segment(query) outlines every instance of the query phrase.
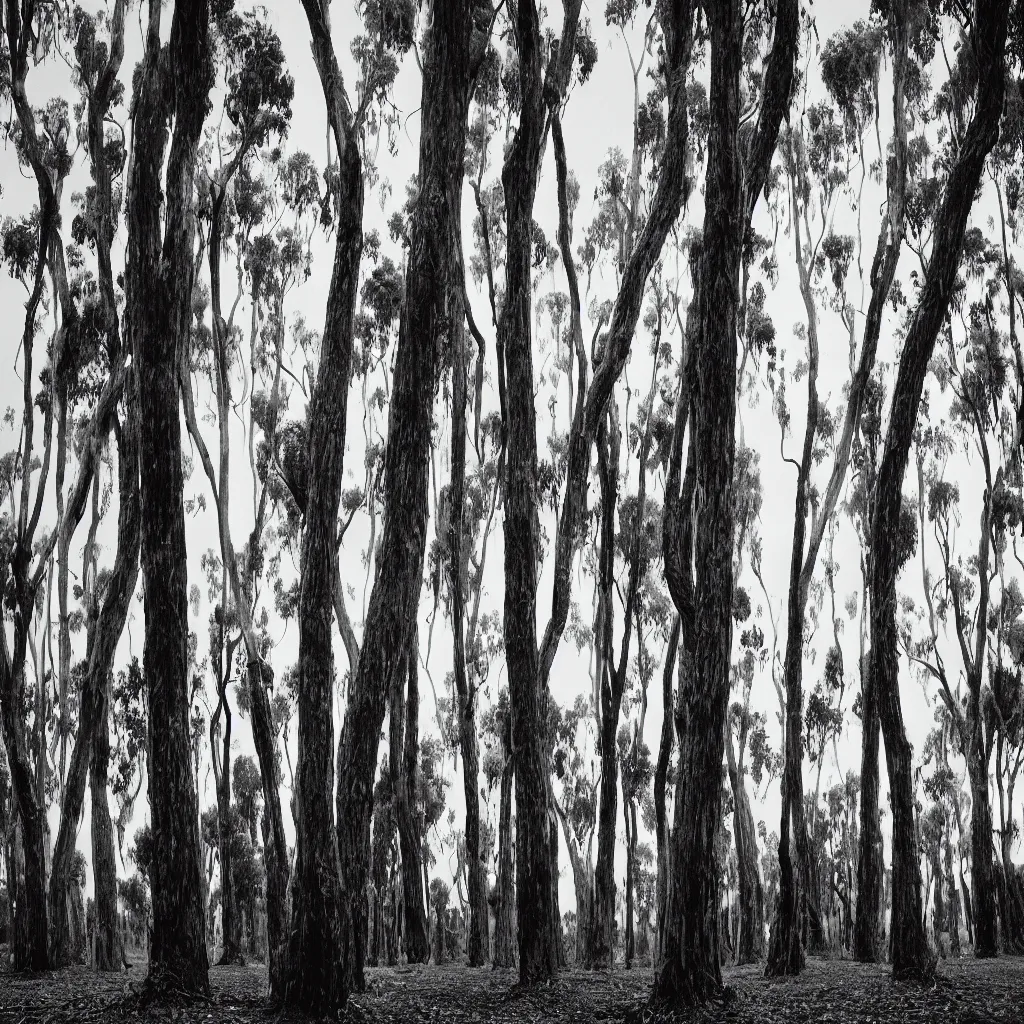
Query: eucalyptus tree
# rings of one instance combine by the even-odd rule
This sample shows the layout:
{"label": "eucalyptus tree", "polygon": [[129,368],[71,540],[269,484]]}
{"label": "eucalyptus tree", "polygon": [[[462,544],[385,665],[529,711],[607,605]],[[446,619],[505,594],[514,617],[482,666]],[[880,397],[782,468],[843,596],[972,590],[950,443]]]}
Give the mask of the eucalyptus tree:
{"label": "eucalyptus tree", "polygon": [[[654,998],[672,1003],[704,1003],[722,988],[718,944],[718,877],[715,847],[720,819],[721,787],[706,782],[719,776],[723,762],[731,663],[734,524],[731,487],[734,467],[737,376],[737,319],[742,251],[752,214],[767,181],[782,119],[789,110],[799,30],[799,5],[788,0],[777,5],[772,47],[764,68],[759,116],[743,162],[738,144],[740,87],[745,27],[738,3],[728,2],[708,12],[711,58],[709,105],[708,167],[703,235],[691,258],[695,296],[688,315],[687,365],[679,397],[666,485],[664,544],[667,583],[682,622],[685,669],[676,710],[680,750],[680,782],[675,804],[674,844],[663,948],[654,987]],[[692,410],[690,453],[684,478],[682,457],[687,421]]]}
{"label": "eucalyptus tree", "polygon": [[[191,367],[196,354],[182,348],[178,371],[188,433],[201,458],[216,509],[221,562],[230,591],[221,598],[222,615],[226,616],[228,595],[245,648],[253,733],[264,782],[264,802],[270,821],[270,842],[265,845],[271,987],[277,992],[281,980],[289,864],[277,780],[272,717],[267,688],[273,678],[254,617],[257,581],[261,575],[263,523],[267,512],[266,483],[253,511],[255,519],[244,561],[245,576],[231,536],[230,478],[231,474],[230,413],[233,402],[233,369],[241,354],[234,319],[244,289],[243,256],[266,211],[250,168],[257,150],[287,133],[295,84],[285,69],[280,40],[265,20],[265,12],[251,11],[239,15],[231,9],[216,19],[215,41],[224,63],[224,111],[232,128],[214,156],[218,165],[207,170],[200,208],[210,221],[206,243],[209,270],[211,377],[217,412],[218,439],[216,467],[200,430],[195,416]],[[221,264],[225,243],[225,222],[228,209],[235,216],[237,241],[237,289],[227,318],[223,313]],[[218,778],[218,805],[222,827],[230,810],[230,759],[225,757]],[[225,959],[230,963],[240,955],[236,938],[225,926]],[[218,694],[217,713],[225,712],[225,744],[230,736],[227,696]],[[222,885],[222,906],[226,921],[231,914],[230,879]],[[221,836],[221,868],[230,857],[230,841]],[[256,334],[256,309],[254,304],[251,334]],[[270,400],[276,406],[281,392],[275,391]],[[250,352],[255,349],[256,337],[250,338]]]}
{"label": "eucalyptus tree", "polygon": [[[349,987],[363,988],[362,891],[365,885],[373,777],[376,769],[378,740],[393,676],[410,644],[417,613],[426,547],[432,409],[443,351],[437,328],[443,321],[452,353],[458,353],[463,333],[460,202],[469,100],[492,20],[490,4],[465,1],[436,10],[423,40],[423,114],[417,196],[410,221],[405,295],[401,314],[384,463],[384,519],[375,578],[368,605],[363,638],[338,751],[337,823],[343,897],[342,916],[349,935],[343,970]],[[412,45],[413,8],[400,4],[400,18],[381,15],[381,30],[396,48],[407,49]]]}
{"label": "eucalyptus tree", "polygon": [[[962,334],[949,330],[933,365],[942,392],[951,391],[951,431],[936,424],[918,432],[917,463],[919,515],[923,535],[926,509],[939,555],[939,572],[929,572],[922,535],[922,571],[927,630],[923,639],[908,647],[908,655],[935,681],[953,723],[967,764],[971,792],[972,902],[976,915],[975,956],[996,956],[998,940],[996,913],[998,884],[991,836],[993,829],[990,789],[991,762],[998,735],[998,718],[983,706],[982,689],[986,666],[994,706],[1010,696],[1015,681],[1004,663],[1006,629],[1012,627],[1018,613],[1007,576],[1008,533],[1019,525],[1022,508],[1019,490],[1007,479],[1016,445],[1007,400],[1008,368],[1001,336],[982,301],[970,303]],[[985,482],[976,549],[966,563],[957,551],[960,494],[957,484],[945,478],[944,466],[957,438],[979,454]],[[950,611],[967,694],[950,677],[939,641],[947,629]],[[1004,943],[1017,941],[1003,902],[1001,929]],[[971,230],[976,242],[965,247],[985,258],[986,246],[976,228]]]}
{"label": "eucalyptus tree", "polygon": [[[902,485],[929,363],[939,331],[947,316],[952,290],[962,256],[967,221],[986,160],[997,139],[1004,92],[1008,4],[979,0],[969,32],[971,60],[975,62],[975,100],[971,121],[962,135],[954,140],[957,150],[941,193],[926,275],[906,336],[893,391],[885,443],[876,483],[870,547],[871,661],[869,685],[878,701],[882,733],[884,737],[893,815],[893,863],[891,937],[894,977],[905,980],[930,976],[934,966],[924,932],[915,828],[911,752],[905,729],[899,692],[896,608],[897,544]],[[907,11],[898,4],[895,10],[897,26]]]}
{"label": "eucalyptus tree", "polygon": [[[13,960],[19,969],[47,967],[49,960],[45,868],[45,798],[36,782],[45,780],[44,733],[47,701],[37,699],[35,711],[36,762],[33,766],[25,718],[26,661],[35,611],[52,554],[65,522],[77,524],[84,513],[96,466],[124,380],[124,351],[110,334],[102,346],[94,329],[79,333],[80,310],[70,288],[60,218],[63,184],[72,167],[69,112],[65,101],[52,101],[40,111],[32,107],[26,87],[30,65],[59,45],[64,27],[51,7],[33,2],[5,7],[3,18],[9,68],[5,81],[16,114],[15,139],[18,159],[33,171],[39,204],[31,216],[5,224],[5,262],[26,287],[28,297],[19,353],[25,396],[18,447],[5,458],[4,486],[11,512],[3,517],[2,585],[11,596],[4,608],[13,613],[12,646],[8,646],[6,630],[0,653],[0,710],[24,857]],[[66,417],[70,389],[90,347],[96,356],[110,356],[109,377],[97,396],[86,427],[76,482],[65,507],[63,490],[66,455]],[[60,316],[50,348],[50,362],[41,375],[44,387],[38,406],[43,418],[42,446],[37,437],[34,355],[47,274],[51,280],[54,312]],[[36,537],[53,456],[55,419],[59,420],[55,474],[61,523],[36,545]],[[34,495],[31,480],[38,467],[39,479]]]}
{"label": "eucalyptus tree", "polygon": [[[192,299],[194,227],[193,201],[197,156],[213,78],[208,0],[179,0],[173,10],[169,44],[161,45],[162,3],[149,4],[143,60],[135,81],[132,167],[128,187],[127,323],[139,379],[142,528],[141,558],[145,591],[145,643],[143,673],[148,693],[149,805],[156,841],[151,872],[153,927],[146,993],[156,996],[169,989],[204,995],[209,993],[208,962],[203,923],[198,804],[189,758],[187,585],[177,355],[185,345]],[[167,123],[172,114],[175,121],[169,149]]]}

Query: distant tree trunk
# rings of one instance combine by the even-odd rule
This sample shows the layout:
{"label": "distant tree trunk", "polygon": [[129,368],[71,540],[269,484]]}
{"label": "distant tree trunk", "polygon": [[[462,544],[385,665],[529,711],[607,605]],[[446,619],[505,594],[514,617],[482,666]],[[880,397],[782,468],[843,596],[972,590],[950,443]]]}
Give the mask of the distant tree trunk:
{"label": "distant tree trunk", "polygon": [[[422,877],[421,845],[412,809],[411,798],[415,791],[418,756],[418,722],[419,712],[417,650],[414,642],[407,657],[403,670],[395,674],[391,692],[390,762],[400,846],[402,887],[405,912],[404,942],[408,963],[425,963],[429,957],[429,943]],[[406,680],[408,684],[408,696],[404,693]]]}
{"label": "distant tree trunk", "polygon": [[[880,708],[881,727],[884,736],[893,816],[893,898],[891,936],[894,978],[917,979],[931,977],[933,964],[924,932],[914,810],[911,749],[905,732],[899,692],[896,613],[897,535],[903,482],[925,377],[939,329],[947,316],[952,289],[961,259],[966,224],[987,155],[997,140],[1004,92],[1004,56],[1009,6],[996,0],[978,0],[973,39],[978,61],[977,94],[973,116],[946,184],[935,220],[935,234],[925,283],[904,344],[894,390],[884,452],[876,484],[871,546],[871,668]],[[991,832],[985,837],[991,848]]]}
{"label": "distant tree trunk", "polygon": [[369,600],[363,641],[338,750],[337,827],[342,879],[342,910],[347,939],[343,970],[351,990],[363,989],[361,900],[369,859],[372,788],[387,696],[402,653],[408,649],[417,618],[426,543],[433,400],[437,384],[442,335],[459,336],[462,322],[461,201],[469,101],[472,82],[473,1],[459,0],[435,7],[423,57],[423,80],[417,201],[412,210],[405,297],[401,313],[385,457],[384,519],[375,580]]}
{"label": "distant tree trunk", "polygon": [[[145,639],[144,668],[149,700],[148,740],[149,796],[155,852],[151,873],[153,927],[146,995],[157,998],[171,991],[207,995],[209,988],[202,901],[202,878],[196,790],[192,771],[187,684],[188,598],[176,353],[191,324],[194,218],[192,207],[196,155],[212,83],[208,0],[175,0],[169,50],[160,50],[160,3],[150,5],[145,57],[137,78],[132,177],[129,186],[129,235],[126,283],[129,324],[139,378],[141,437],[142,565],[145,584]],[[168,113],[174,113],[174,132],[167,164],[166,206],[161,173],[166,145]]]}

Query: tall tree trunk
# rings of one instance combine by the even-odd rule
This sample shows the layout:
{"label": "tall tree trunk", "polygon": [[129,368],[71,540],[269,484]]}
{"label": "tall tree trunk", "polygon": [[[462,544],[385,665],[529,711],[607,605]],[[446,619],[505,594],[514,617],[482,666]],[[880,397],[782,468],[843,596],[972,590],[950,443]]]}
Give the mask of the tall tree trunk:
{"label": "tall tree trunk", "polygon": [[[54,967],[69,963],[70,933],[66,911],[75,841],[83,804],[87,769],[92,761],[95,769],[94,731],[105,731],[108,679],[138,578],[141,537],[139,498],[139,434],[137,381],[133,370],[128,372],[125,390],[126,421],[118,428],[114,409],[121,394],[126,350],[122,348],[110,256],[113,231],[111,205],[111,173],[105,148],[105,123],[122,58],[126,0],[117,0],[111,21],[109,57],[98,73],[88,101],[88,141],[96,193],[97,230],[96,235],[100,290],[107,337],[107,351],[115,368],[94,411],[79,478],[61,524],[59,544],[66,560],[72,532],[84,513],[86,493],[103,445],[113,424],[117,437],[119,457],[119,521],[115,561],[96,628],[90,632],[78,727],[69,775],[64,778],[60,823],[50,878],[51,958]],[[115,931],[105,922],[98,955],[101,970],[120,970],[122,965]],[[65,628],[61,623],[61,671],[70,660],[70,637],[65,651]],[[66,594],[60,595],[62,620],[66,614]],[[107,767],[104,761],[100,774],[105,788]],[[94,854],[94,872],[99,867]]]}
{"label": "tall tree trunk", "polygon": [[678,610],[691,618],[692,629],[684,622],[684,638],[693,666],[680,693],[680,781],[677,792],[672,873],[663,954],[655,982],[654,998],[678,1004],[704,1003],[721,989],[718,941],[718,869],[714,850],[720,821],[721,786],[707,782],[720,776],[730,681],[733,580],[732,480],[735,444],[736,378],[736,325],[741,247],[751,214],[766,181],[782,118],[789,107],[799,24],[798,4],[790,0],[778,4],[773,46],[766,70],[760,117],[749,151],[744,183],[737,142],[743,26],[738,2],[728,0],[707,12],[711,38],[710,135],[703,238],[696,261],[693,355],[691,450],[695,461],[694,562],[692,605]]}
{"label": "tall tree trunk", "polygon": [[669,839],[666,812],[667,777],[674,735],[673,720],[673,693],[672,678],[678,654],[681,622],[677,613],[670,635],[662,681],[663,718],[658,755],[653,782],[653,798],[655,807],[657,872],[656,889],[656,924],[653,963],[660,962],[669,866]]}
{"label": "tall tree trunk", "polygon": [[[971,794],[972,900],[976,914],[974,953],[977,958],[990,958],[998,955],[998,939],[996,897],[996,872],[992,838],[993,828],[987,766],[979,770],[978,766],[984,764],[984,756],[981,750],[985,740],[978,736],[968,756]],[[1008,923],[1004,920],[1002,926],[1005,932]]]}
{"label": "tall tree trunk", "polygon": [[527,986],[549,980],[558,971],[558,957],[552,929],[553,893],[547,775],[547,743],[536,634],[537,573],[539,542],[537,478],[537,440],[531,324],[532,223],[544,129],[544,107],[540,18],[535,0],[520,0],[514,19],[519,58],[520,120],[503,166],[502,181],[506,202],[507,243],[506,296],[497,327],[497,348],[503,354],[507,396],[506,423],[509,459],[506,467],[504,532],[505,576],[504,620],[515,765],[516,827],[516,870],[520,983]]}
{"label": "tall tree trunk", "polygon": [[764,898],[758,866],[755,825],[749,799],[736,757],[731,734],[727,734],[726,743],[727,762],[734,803],[734,829],[736,846],[740,917],[736,961],[738,965],[758,962],[763,954],[763,930]]}
{"label": "tall tree trunk", "polygon": [[[417,645],[413,642],[403,670],[396,674],[392,684],[390,710],[392,718],[390,736],[390,762],[400,847],[402,888],[405,911],[405,950],[408,963],[425,963],[429,957],[429,944],[422,875],[421,842],[417,834],[411,800],[416,791],[416,775],[418,768],[418,730],[419,700],[418,696]],[[406,680],[408,684],[408,696],[404,693]]]}
{"label": "tall tree trunk", "polygon": [[[353,117],[334,50],[326,9],[316,0],[302,0],[311,32],[311,47],[324,92],[339,165],[335,252],[320,357],[308,416],[307,487],[299,609],[298,760],[295,785],[296,847],[288,953],[278,1001],[313,1015],[334,1014],[346,1005],[351,989],[351,975],[343,968],[355,930],[341,914],[342,885],[338,848],[341,835],[336,831],[331,801],[334,790],[334,734],[332,716],[323,710],[333,706],[334,668],[332,629],[337,521],[342,486],[355,305],[362,248],[363,194],[362,165]],[[365,906],[363,888],[349,895],[359,907]],[[365,912],[358,918],[365,927]]]}
{"label": "tall tree trunk", "polygon": [[95,968],[101,971],[119,972],[125,965],[125,960],[117,904],[117,873],[112,825],[108,802],[109,728],[109,676],[102,692],[102,705],[93,745],[90,773],[91,815],[91,837],[94,880],[95,932]]}
{"label": "tall tree trunk", "polygon": [[[615,536],[615,514],[618,492],[620,437],[613,405],[597,435],[601,488],[601,506],[598,583],[598,609],[595,633],[598,684],[600,688],[600,705],[599,712],[601,773],[598,821],[598,849],[595,876],[594,914],[588,966],[612,968],[614,959],[613,928],[615,919],[616,891],[614,868],[619,777],[618,751],[616,740],[625,676],[615,663],[612,640]],[[625,613],[625,623],[632,620],[632,608]]]}
{"label": "tall tree trunk", "polygon": [[473,2],[467,0],[436,6],[423,57],[422,125],[418,173],[419,195],[412,212],[405,299],[401,314],[385,456],[385,510],[376,575],[369,602],[361,652],[338,749],[337,827],[342,879],[342,910],[348,943],[342,968],[352,990],[363,988],[362,906],[369,856],[373,780],[386,701],[402,652],[408,649],[417,618],[426,540],[433,398],[437,385],[441,335],[460,336],[463,316],[461,254],[461,202],[467,119],[472,78]]}
{"label": "tall tree trunk", "polygon": [[902,488],[925,377],[939,329],[945,319],[961,257],[965,228],[987,155],[997,140],[1004,92],[1004,54],[1009,6],[997,0],[978,0],[973,40],[978,62],[977,95],[973,117],[947,181],[935,221],[935,233],[926,281],[905,341],[894,390],[884,452],[876,484],[871,546],[871,669],[879,703],[893,810],[893,900],[891,933],[894,977],[913,979],[929,977],[934,969],[923,927],[915,822],[911,748],[906,736],[899,693],[896,612],[896,545]]}
{"label": "tall tree trunk", "polygon": [[[71,933],[67,912],[71,881],[70,874],[79,822],[83,806],[87,770],[92,762],[92,773],[106,785],[107,765],[97,766],[93,745],[107,735],[109,677],[138,579],[142,524],[141,520],[139,480],[139,405],[135,372],[130,370],[127,387],[125,424],[115,427],[119,454],[119,511],[117,551],[111,576],[107,584],[99,617],[89,636],[86,677],[83,683],[79,725],[63,796],[61,822],[54,854],[50,884],[51,956],[54,965],[67,965],[71,953]],[[103,969],[120,970],[121,965],[115,956],[112,966]],[[107,799],[104,787],[103,802]]]}
{"label": "tall tree trunk", "polygon": [[862,760],[860,816],[860,839],[858,849],[856,918],[854,929],[854,958],[862,962],[873,963],[882,959],[881,937],[882,931],[883,844],[879,814],[879,746],[880,724],[878,698],[870,663],[872,655],[869,651],[866,657],[866,672],[862,670]]}
{"label": "tall tree trunk", "polygon": [[452,460],[448,543],[450,560],[448,568],[453,634],[453,666],[458,701],[459,739],[463,762],[463,775],[466,810],[465,840],[469,912],[467,952],[470,967],[482,966],[488,958],[488,920],[485,865],[481,857],[479,778],[479,751],[476,724],[476,684],[468,678],[465,649],[463,518],[465,498],[466,428],[467,391],[465,334],[462,315],[451,323],[452,370]]}
{"label": "tall tree trunk", "polygon": [[[516,903],[513,879],[512,815],[511,810],[514,775],[511,748],[511,738],[509,734],[504,741],[506,761],[501,780],[499,810],[499,854],[495,898],[496,905],[495,942],[492,965],[496,968],[514,968],[516,964]],[[510,722],[506,729],[510,734]]]}
{"label": "tall tree trunk", "polygon": [[[155,854],[151,870],[153,929],[146,992],[150,998],[171,991],[208,995],[208,964],[203,917],[198,805],[192,768],[188,710],[188,606],[181,447],[176,356],[190,329],[193,269],[194,216],[192,206],[196,155],[212,82],[208,0],[176,0],[168,50],[160,47],[160,4],[154,0],[150,6],[145,56],[138,79],[129,208],[129,240],[127,270],[128,317],[139,378],[141,437],[142,566],[145,585],[145,670],[149,707],[148,733],[149,795]],[[174,114],[174,132],[167,164],[166,209],[161,209],[163,163],[169,112]]]}

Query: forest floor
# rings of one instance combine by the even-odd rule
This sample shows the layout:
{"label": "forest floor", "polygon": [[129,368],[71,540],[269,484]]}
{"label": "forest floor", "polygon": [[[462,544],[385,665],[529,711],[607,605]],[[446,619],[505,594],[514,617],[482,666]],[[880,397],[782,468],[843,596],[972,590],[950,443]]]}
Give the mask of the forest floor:
{"label": "forest floor", "polygon": [[[516,991],[514,971],[473,970],[458,964],[368,969],[368,991],[353,998],[347,1020],[369,1024],[456,1022],[463,1024],[626,1022],[634,1024],[775,1024],[781,1022],[824,1024],[896,1024],[900,1022],[954,1022],[958,1024],[1019,1023],[1024,1021],[1024,957],[983,961],[968,959],[941,961],[937,984],[927,988],[893,984],[887,968],[837,960],[811,959],[800,978],[776,982],[765,981],[761,967],[726,968],[723,975],[731,993],[724,1002],[697,1012],[654,1014],[645,1005],[651,982],[649,969],[607,973],[567,970],[552,984],[527,994]],[[34,976],[15,976],[0,967],[0,1023],[5,1024],[135,1024],[140,1021],[168,1020],[189,1024],[223,1021],[238,1024],[287,1024],[298,1019],[266,1008],[266,973],[262,965],[211,968],[212,1002],[184,1009],[138,1009],[133,1000],[146,971],[138,957],[132,969],[120,975],[102,975],[83,967]]]}

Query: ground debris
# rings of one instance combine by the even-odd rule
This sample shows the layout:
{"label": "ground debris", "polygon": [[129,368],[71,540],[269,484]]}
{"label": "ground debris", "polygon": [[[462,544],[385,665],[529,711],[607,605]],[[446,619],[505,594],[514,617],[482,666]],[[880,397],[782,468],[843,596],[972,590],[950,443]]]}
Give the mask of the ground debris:
{"label": "ground debris", "polygon": [[[353,1024],[575,1024],[627,1022],[638,1024],[881,1024],[923,1024],[934,1021],[957,1024],[1017,1024],[1024,1019],[1024,958],[1001,957],[995,960],[943,960],[935,985],[924,987],[892,983],[887,967],[811,958],[801,977],[767,981],[758,965],[724,969],[730,997],[702,1010],[657,1011],[647,1005],[652,975],[648,969],[609,972],[565,971],[552,983],[528,992],[517,989],[515,971],[469,968],[459,963],[372,968],[367,971],[367,990],[353,998],[346,1019]],[[266,971],[260,964],[211,968],[212,1003],[192,1006],[139,1006],[137,997],[145,977],[146,963],[138,962],[123,974],[99,974],[81,966],[39,975],[0,974],[0,1022],[14,1024],[135,1024],[142,1021],[167,1021],[176,1024],[290,1024],[301,1019],[266,1006]]]}

